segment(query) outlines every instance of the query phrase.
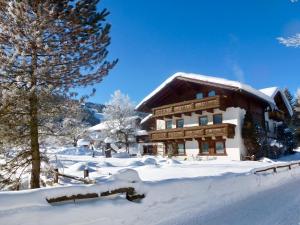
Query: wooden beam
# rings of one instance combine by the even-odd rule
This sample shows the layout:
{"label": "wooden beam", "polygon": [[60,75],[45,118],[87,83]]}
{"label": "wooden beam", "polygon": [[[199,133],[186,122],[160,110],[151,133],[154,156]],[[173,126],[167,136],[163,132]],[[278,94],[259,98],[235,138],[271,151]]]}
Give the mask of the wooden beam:
{"label": "wooden beam", "polygon": [[126,188],[121,188],[113,190],[100,193],[100,195],[99,195],[96,193],[79,194],[68,196],[62,196],[54,198],[46,198],[46,201],[49,203],[56,203],[60,202],[69,201],[71,200],[75,202],[75,200],[89,199],[94,198],[104,197],[112,195],[126,193],[126,199],[130,201],[138,200],[144,198],[145,196],[144,194],[140,194],[136,193],[134,188],[132,187],[128,187]]}
{"label": "wooden beam", "polygon": [[186,116],[191,116],[193,114],[191,112],[187,112],[183,114]]}
{"label": "wooden beam", "polygon": [[84,199],[98,198],[100,196],[96,193],[90,193],[86,194],[80,194],[68,196],[62,196],[54,198],[46,198],[46,201],[49,203],[54,203],[68,201],[72,200],[72,201]]}
{"label": "wooden beam", "polygon": [[206,109],[207,112],[213,113],[214,111],[214,109]]}
{"label": "wooden beam", "polygon": [[181,118],[182,116],[182,114],[180,113],[172,115],[177,118]]}
{"label": "wooden beam", "polygon": [[192,138],[185,138],[184,141],[192,141],[194,139]]}

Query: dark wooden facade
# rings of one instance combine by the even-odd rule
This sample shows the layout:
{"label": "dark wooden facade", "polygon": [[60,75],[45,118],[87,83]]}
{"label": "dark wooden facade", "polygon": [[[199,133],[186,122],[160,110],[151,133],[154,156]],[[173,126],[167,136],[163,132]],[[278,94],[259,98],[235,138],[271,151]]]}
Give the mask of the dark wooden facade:
{"label": "dark wooden facade", "polygon": [[[263,126],[264,126],[265,122],[264,114],[270,104],[264,100],[242,90],[238,88],[208,82],[194,81],[190,79],[178,79],[180,78],[174,80],[170,83],[158,93],[148,100],[145,104],[141,105],[138,109],[140,111],[151,113],[159,119],[164,118],[169,118],[173,116],[179,116],[183,114],[189,115],[192,111],[201,115],[201,111],[211,111],[218,108],[219,109],[224,110],[229,107],[239,107],[251,112],[253,118]],[[200,92],[204,93],[204,98],[199,100],[195,98],[196,94]],[[215,90],[216,96],[208,97],[208,93],[212,90]]]}
{"label": "dark wooden facade", "polygon": [[[195,80],[189,78],[179,77],[168,84],[156,94],[150,98],[143,104],[139,106],[138,110],[145,112],[152,113],[155,120],[165,120],[175,118],[180,118],[197,114],[200,118],[204,111],[213,113],[216,108],[223,111],[230,107],[238,107],[250,112],[256,121],[265,127],[265,113],[269,107],[269,102],[250,93],[244,91],[239,88],[230,86],[203,81]],[[226,155],[226,149],[225,145],[226,139],[235,137],[235,124],[221,123],[223,124],[214,124],[203,126],[186,127],[160,130],[156,130],[149,132],[150,141],[164,143],[165,147],[165,154],[167,154],[167,145],[177,145],[181,143],[185,145],[185,141],[197,140],[199,148],[199,155],[207,155],[207,150],[204,154],[201,147],[204,142],[209,148],[208,155],[219,155],[216,151],[216,143],[224,143],[225,151],[221,155]],[[203,93],[203,98],[196,99],[197,93]],[[214,96],[209,96],[209,92],[214,91]]]}

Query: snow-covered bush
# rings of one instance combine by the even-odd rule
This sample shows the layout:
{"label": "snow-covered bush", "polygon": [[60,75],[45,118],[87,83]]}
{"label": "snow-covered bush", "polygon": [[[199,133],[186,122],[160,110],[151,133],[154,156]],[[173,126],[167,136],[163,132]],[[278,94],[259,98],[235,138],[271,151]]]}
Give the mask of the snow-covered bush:
{"label": "snow-covered bush", "polygon": [[293,150],[297,147],[297,144],[295,130],[289,127],[284,123],[282,125],[278,126],[277,132],[278,134],[278,142],[282,144],[284,149],[284,152],[290,154],[294,152]]}

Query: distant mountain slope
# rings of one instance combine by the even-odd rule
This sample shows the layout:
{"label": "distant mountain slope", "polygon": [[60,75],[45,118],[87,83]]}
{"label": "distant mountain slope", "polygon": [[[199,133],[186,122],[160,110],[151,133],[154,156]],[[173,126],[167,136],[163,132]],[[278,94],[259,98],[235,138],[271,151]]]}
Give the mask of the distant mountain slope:
{"label": "distant mountain slope", "polygon": [[85,122],[93,126],[100,123],[102,120],[103,119],[102,112],[105,107],[105,105],[103,104],[94,103],[90,102],[87,102],[82,105],[82,107],[83,109],[86,114],[86,116],[84,117],[82,122]]}

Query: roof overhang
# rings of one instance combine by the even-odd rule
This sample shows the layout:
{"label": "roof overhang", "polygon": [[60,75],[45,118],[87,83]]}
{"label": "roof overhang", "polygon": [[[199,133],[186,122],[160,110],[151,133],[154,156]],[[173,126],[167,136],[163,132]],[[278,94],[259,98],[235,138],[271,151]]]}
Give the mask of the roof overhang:
{"label": "roof overhang", "polygon": [[198,74],[186,73],[178,72],[171,76],[167,79],[153,91],[148,95],[137,105],[135,109],[138,111],[143,111],[144,106],[161,91],[169,84],[175,80],[181,80],[190,82],[222,88],[234,91],[240,91],[252,96],[253,96],[271,105],[275,105],[275,104],[274,100],[262,92],[248,85],[244,84],[240,82],[228,80],[227,79],[209,76],[200,75]]}
{"label": "roof overhang", "polygon": [[264,93],[265,93],[274,100],[275,97],[279,92],[281,96],[290,115],[291,116],[293,115],[293,111],[292,107],[289,102],[289,101],[283,91],[281,90],[277,87],[270,87],[272,88],[267,88],[259,90]]}

